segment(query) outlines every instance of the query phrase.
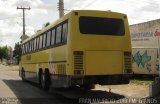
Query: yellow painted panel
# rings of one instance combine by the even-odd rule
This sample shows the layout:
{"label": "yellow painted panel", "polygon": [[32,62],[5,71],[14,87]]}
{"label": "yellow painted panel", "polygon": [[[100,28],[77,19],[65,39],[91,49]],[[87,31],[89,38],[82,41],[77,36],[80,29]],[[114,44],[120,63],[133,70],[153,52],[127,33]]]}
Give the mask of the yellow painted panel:
{"label": "yellow painted panel", "polygon": [[107,75],[122,74],[123,68],[122,63],[123,65],[122,52],[120,51],[86,51],[86,75]]}
{"label": "yellow painted panel", "polygon": [[38,69],[41,68],[42,68],[43,72],[45,69],[46,68],[48,68],[51,74],[53,74],[51,71],[49,61],[54,62],[51,64],[54,64],[55,73],[54,74],[59,74],[57,73],[58,71],[57,65],[60,64],[66,64],[67,59],[66,52],[67,52],[66,45],[61,46],[57,47],[44,50],[32,53],[25,55],[22,56],[21,61],[21,66],[22,64],[21,68],[22,67],[26,70],[24,71],[36,72],[38,67]]}

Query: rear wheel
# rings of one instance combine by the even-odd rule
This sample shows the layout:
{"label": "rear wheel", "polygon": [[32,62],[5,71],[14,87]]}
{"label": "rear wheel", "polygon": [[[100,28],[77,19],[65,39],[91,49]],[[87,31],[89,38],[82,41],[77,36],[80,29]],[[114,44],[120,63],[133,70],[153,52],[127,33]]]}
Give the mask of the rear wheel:
{"label": "rear wheel", "polygon": [[46,90],[49,90],[50,82],[50,76],[49,71],[46,70],[44,74],[43,72],[41,75],[41,86],[44,90],[48,91]]}
{"label": "rear wheel", "polygon": [[41,80],[43,71],[42,73],[42,69],[40,69],[39,72],[39,85],[41,88],[41,83],[42,81]]}
{"label": "rear wheel", "polygon": [[25,81],[25,72],[23,68],[21,71],[22,82],[23,81]]}

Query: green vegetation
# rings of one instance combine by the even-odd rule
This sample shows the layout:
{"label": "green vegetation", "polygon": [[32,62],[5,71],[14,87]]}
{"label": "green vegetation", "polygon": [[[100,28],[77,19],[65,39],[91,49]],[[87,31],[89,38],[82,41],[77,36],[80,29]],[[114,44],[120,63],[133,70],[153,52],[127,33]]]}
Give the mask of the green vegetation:
{"label": "green vegetation", "polygon": [[138,79],[132,79],[131,81],[130,79],[130,84],[143,85],[148,85],[152,84],[153,80],[149,79],[151,80]]}
{"label": "green vegetation", "polygon": [[6,46],[1,47],[0,45],[0,60],[2,61],[3,58],[7,58],[8,56],[8,50],[7,46]]}
{"label": "green vegetation", "polygon": [[19,62],[21,58],[22,49],[21,48],[21,44],[18,43],[20,42],[16,43],[14,49],[13,53],[13,57],[16,57],[18,62],[17,64],[19,64]]}
{"label": "green vegetation", "polygon": [[42,25],[42,28],[44,28],[50,25],[50,22],[46,22],[46,23]]}
{"label": "green vegetation", "polygon": [[50,24],[48,21],[45,25],[45,27],[49,26]]}

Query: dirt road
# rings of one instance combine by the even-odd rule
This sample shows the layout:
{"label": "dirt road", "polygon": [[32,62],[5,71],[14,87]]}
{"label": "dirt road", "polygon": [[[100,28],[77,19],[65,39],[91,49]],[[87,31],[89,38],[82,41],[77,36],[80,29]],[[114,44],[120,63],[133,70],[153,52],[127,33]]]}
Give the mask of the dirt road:
{"label": "dirt road", "polygon": [[16,66],[5,66],[1,64],[0,65],[0,104],[15,104],[19,103],[22,104],[63,104],[65,103],[70,104],[72,101],[70,99],[66,99],[62,97],[60,97],[50,92],[46,92],[34,85],[28,82],[22,82],[21,79],[18,74],[18,67]]}
{"label": "dirt road", "polygon": [[[42,89],[36,86],[32,83],[26,82],[22,82],[21,79],[18,74],[18,66],[5,66],[1,64],[0,65],[0,104],[48,104],[74,104],[83,103],[87,104],[90,103],[99,104],[100,102],[104,104],[104,103],[111,104],[107,102],[114,100],[119,101],[130,98],[138,98],[142,99],[148,96],[148,87],[146,86],[140,86],[130,84],[128,85],[108,86],[102,86],[98,85],[95,87],[97,88],[90,91],[75,88],[67,89],[52,89],[48,92],[43,91]],[[125,102],[121,103],[118,102],[118,104],[122,104]],[[127,104],[132,104],[130,103],[124,103]],[[111,103],[114,104],[116,103]],[[140,103],[143,104],[145,103]]]}

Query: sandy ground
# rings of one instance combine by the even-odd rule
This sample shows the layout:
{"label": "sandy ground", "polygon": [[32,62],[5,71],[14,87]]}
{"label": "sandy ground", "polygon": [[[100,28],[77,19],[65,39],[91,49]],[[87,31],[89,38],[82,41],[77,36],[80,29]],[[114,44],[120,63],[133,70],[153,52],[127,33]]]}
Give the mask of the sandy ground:
{"label": "sandy ground", "polygon": [[[77,89],[64,89],[62,90],[60,89],[60,92],[57,96],[57,93],[52,91],[48,92],[43,91],[43,90],[38,87],[26,82],[22,82],[21,79],[18,74],[18,66],[7,66],[0,64],[0,104],[1,104],[2,97],[3,98],[14,98],[18,99],[21,103],[22,104],[32,104],[33,100],[39,101],[35,103],[37,104],[55,104],[53,103],[60,104],[71,104],[86,103],[84,104],[91,103],[98,104],[100,103],[105,104],[103,103],[111,104],[110,102],[110,98],[113,98],[117,100],[115,101],[120,101],[124,99],[130,99],[137,98],[135,102],[136,103],[119,103],[121,102],[115,103],[111,103],[114,104],[138,104],[138,99],[140,99],[141,100],[146,98],[149,94],[149,86],[147,85],[137,85],[133,84],[121,85],[114,85],[106,86],[96,85],[96,88],[90,91],[88,91]],[[48,103],[40,103],[40,97],[42,101],[47,100],[49,99],[47,98],[51,98],[51,101]],[[98,100],[101,99],[100,101],[90,101],[90,98],[93,99],[97,98]],[[146,104],[143,102],[139,103],[142,104]],[[148,103],[151,104],[157,104],[155,103]],[[107,100],[107,102],[105,101],[103,100]],[[59,90],[55,90],[58,91],[59,91]],[[160,104],[160,103],[156,103],[159,104]]]}
{"label": "sandy ground", "polygon": [[101,90],[111,91],[112,92],[124,95],[125,97],[140,98],[144,98],[149,96],[149,86],[143,85],[129,84],[125,85],[116,85],[102,86],[98,85],[97,84],[96,89]]}
{"label": "sandy ground", "polygon": [[[141,85],[131,84],[128,84],[124,85],[108,85],[106,86],[96,85],[96,90],[100,90],[109,91],[116,93],[125,95],[127,97],[134,97],[143,98],[149,96],[149,85]],[[15,65],[17,66],[14,65],[12,66],[5,66],[3,70],[8,71],[12,71],[14,74],[18,72],[16,72],[14,73],[13,71],[17,71],[19,70],[19,66]]]}

